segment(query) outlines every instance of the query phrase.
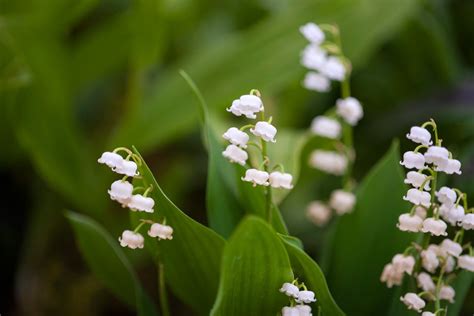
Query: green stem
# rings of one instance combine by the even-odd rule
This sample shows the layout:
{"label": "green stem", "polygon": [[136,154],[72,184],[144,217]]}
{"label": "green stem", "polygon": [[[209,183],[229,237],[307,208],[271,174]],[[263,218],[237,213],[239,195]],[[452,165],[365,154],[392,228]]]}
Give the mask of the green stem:
{"label": "green stem", "polygon": [[442,283],[444,272],[444,265],[441,269],[436,286],[435,295],[436,298],[435,303],[435,310],[439,310],[441,308],[440,304],[440,300],[439,296]]}
{"label": "green stem", "polygon": [[158,261],[158,275],[159,293],[159,297],[161,309],[161,312],[163,316],[170,316],[170,310],[168,302],[168,297],[166,287],[164,272],[164,267],[162,263]]}
{"label": "green stem", "polygon": [[[271,225],[272,219],[271,204],[272,206],[272,192],[271,187],[270,185],[265,188],[265,217],[268,223]],[[262,157],[264,172],[265,170],[268,174],[268,168],[269,162],[268,164],[267,149],[267,143],[262,139],[260,139],[262,151],[261,149]],[[260,115],[261,115],[261,120],[265,122],[265,115],[263,110]]]}

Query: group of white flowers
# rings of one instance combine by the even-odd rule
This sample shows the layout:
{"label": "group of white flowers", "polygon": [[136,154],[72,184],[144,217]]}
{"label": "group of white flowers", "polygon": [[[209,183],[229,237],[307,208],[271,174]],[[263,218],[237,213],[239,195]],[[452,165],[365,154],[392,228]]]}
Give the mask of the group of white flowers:
{"label": "group of white flowers", "polygon": [[316,301],[315,294],[314,292],[307,289],[304,283],[299,284],[297,280],[295,280],[291,283],[284,283],[280,289],[280,292],[288,296],[290,300],[290,306],[283,307],[282,312],[282,316],[311,316],[311,306],[306,304],[310,304]]}
{"label": "group of white flowers", "polygon": [[[416,284],[421,289],[420,293],[410,292],[401,297],[401,301],[410,309],[420,312],[426,307],[425,299],[435,301],[434,312],[424,311],[422,316],[432,316],[446,310],[440,306],[441,299],[454,303],[455,291],[448,283],[452,281],[459,269],[463,269],[474,272],[474,261],[473,250],[469,243],[462,245],[464,230],[472,230],[474,226],[474,218],[473,209],[468,209],[466,194],[457,189],[443,186],[436,192],[437,172],[443,172],[449,174],[461,174],[461,163],[457,160],[452,158],[452,154],[439,141],[436,123],[432,120],[420,126],[415,126],[411,128],[407,138],[420,145],[414,150],[404,153],[403,159],[400,163],[408,169],[416,169],[407,173],[405,183],[412,186],[403,198],[413,204],[411,212],[400,215],[397,227],[402,231],[415,233],[420,232],[425,233],[422,246],[415,243],[406,249],[404,253],[395,255],[390,263],[385,266],[381,276],[381,281],[386,283],[389,288],[395,285],[401,285],[405,273],[412,277],[416,278]],[[430,244],[430,236],[448,236],[448,223],[452,225],[454,238],[445,237],[439,244]],[[435,137],[434,144],[430,132],[425,128],[429,126],[433,128]],[[461,254],[466,250],[467,254]],[[424,153],[419,152],[423,149]]]}
{"label": "group of white flowers", "polygon": [[[134,187],[126,178],[136,178],[139,176],[137,163],[141,162],[141,158],[136,155],[126,148],[118,148],[111,152],[104,152],[98,160],[99,163],[107,165],[112,171],[125,176],[120,180],[114,181],[108,191],[111,199],[116,201],[122,205],[122,207],[126,207],[135,212],[154,213],[155,201],[147,194],[152,190],[151,186],[147,188],[139,187]],[[141,222],[134,231],[129,230],[125,230],[119,240],[121,246],[133,249],[144,247],[144,237],[137,231],[145,224],[151,224],[148,234],[151,237],[161,239],[172,239],[173,229],[167,225],[146,220],[141,220]],[[128,155],[125,159],[117,152],[125,151]],[[143,194],[135,193],[141,190]]]}
{"label": "group of white flowers", "polygon": [[[291,174],[286,173],[282,170],[278,171],[273,170],[279,167],[282,168],[279,164],[269,169],[269,158],[266,154],[266,143],[276,143],[275,139],[277,132],[276,127],[271,124],[272,119],[265,120],[263,103],[257,90],[252,90],[250,94],[244,95],[233,101],[231,106],[226,110],[237,116],[244,116],[249,119],[256,119],[259,112],[261,119],[254,124],[245,125],[241,128],[231,127],[223,134],[223,138],[230,143],[223,152],[223,156],[231,162],[246,166],[250,156],[246,150],[250,144],[258,148],[262,154],[262,164],[257,168],[248,168],[241,180],[252,183],[254,187],[258,185],[267,187],[289,189],[293,188],[292,182],[293,178]],[[260,139],[260,143],[253,142],[249,141],[250,137],[246,130],[249,129],[250,133]]]}

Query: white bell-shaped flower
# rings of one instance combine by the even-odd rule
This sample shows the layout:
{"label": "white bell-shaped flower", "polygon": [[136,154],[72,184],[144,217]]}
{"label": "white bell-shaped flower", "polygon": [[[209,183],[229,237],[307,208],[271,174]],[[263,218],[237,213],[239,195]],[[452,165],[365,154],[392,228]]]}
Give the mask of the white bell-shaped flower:
{"label": "white bell-shaped flower", "polygon": [[119,174],[121,174],[126,175],[130,177],[134,177],[138,175],[137,169],[138,169],[137,165],[134,161],[124,160],[123,160],[120,166],[116,167],[114,171]]}
{"label": "white bell-shaped flower", "polygon": [[302,304],[300,305],[296,305],[295,307],[298,311],[299,312],[299,316],[312,316],[311,309],[312,308],[308,305],[304,305]]}
{"label": "white bell-shaped flower", "polygon": [[231,127],[223,134],[223,138],[227,140],[232,144],[236,145],[242,148],[247,148],[247,143],[249,139],[249,135],[235,127]]}
{"label": "white bell-shaped flower", "polygon": [[422,127],[414,126],[410,128],[410,133],[407,134],[406,137],[416,143],[422,144],[423,145],[428,146],[432,144],[430,132],[426,129]]}
{"label": "white bell-shaped flower", "polygon": [[448,256],[445,261],[444,264],[444,269],[446,273],[450,273],[455,270],[456,264],[456,263],[453,257],[452,256]]}
{"label": "white bell-shaped flower", "polygon": [[295,307],[285,306],[282,310],[282,316],[300,316],[299,310]]}
{"label": "white bell-shaped flower", "polygon": [[439,294],[439,298],[442,300],[446,300],[450,302],[450,303],[454,303],[455,291],[451,286],[443,285],[440,289]]}
{"label": "white bell-shaped flower", "polygon": [[427,209],[425,207],[421,206],[416,206],[415,209],[415,214],[421,218],[423,221],[427,216]]}
{"label": "white bell-shaped flower", "polygon": [[423,223],[422,232],[427,233],[429,233],[434,236],[446,236],[447,234],[446,230],[447,228],[447,224],[443,221],[440,219],[437,220],[433,218],[428,218],[423,221]]}
{"label": "white bell-shaped flower", "polygon": [[413,171],[409,171],[407,174],[406,178],[403,183],[410,184],[414,187],[418,188],[425,183],[423,189],[427,191],[431,190],[430,189],[430,180],[426,181],[426,180],[428,176],[419,172]]}
{"label": "white bell-shaped flower", "polygon": [[454,205],[456,201],[457,197],[457,195],[455,191],[448,187],[445,186],[441,187],[439,191],[435,192],[436,197],[437,197],[439,202],[449,207]]}
{"label": "white bell-shaped flower", "polygon": [[444,239],[440,245],[441,248],[448,254],[452,256],[457,257],[462,253],[462,247],[460,244],[449,239]]}
{"label": "white bell-shaped flower", "polygon": [[467,255],[463,255],[458,258],[458,267],[469,271],[474,272],[474,256]]}
{"label": "white bell-shaped flower", "polygon": [[339,122],[335,119],[330,118],[325,116],[318,116],[313,119],[311,126],[311,132],[315,135],[326,137],[332,139],[338,139],[341,134],[341,126]]}
{"label": "white bell-shaped flower", "polygon": [[356,197],[353,193],[342,190],[336,190],[331,193],[331,194],[329,202],[329,205],[335,210],[337,214],[341,215],[352,211],[356,202]]}
{"label": "white bell-shaped flower", "polygon": [[325,40],[325,36],[323,31],[314,23],[310,22],[299,28],[300,31],[306,39],[312,43],[316,44],[320,44]]}
{"label": "white bell-shaped flower", "polygon": [[154,212],[153,208],[155,204],[154,200],[150,197],[146,197],[140,194],[136,194],[131,197],[129,204],[128,202],[128,207],[133,211],[141,211],[149,213],[153,213]]}
{"label": "white bell-shaped flower", "polygon": [[353,126],[357,124],[359,120],[363,117],[363,109],[360,103],[357,99],[352,97],[350,97],[343,99],[338,99],[336,103],[336,113],[341,117],[349,124]]}
{"label": "white bell-shaped flower", "polygon": [[394,285],[401,285],[401,284],[403,277],[403,272],[402,272],[395,268],[393,264],[391,263],[386,265],[385,265],[382,273],[380,279],[381,282],[386,283],[388,288],[394,287],[392,286]]}
{"label": "white bell-shaped flower", "polygon": [[443,219],[449,223],[454,226],[464,218],[465,212],[464,207],[460,205],[456,206],[449,206],[445,204],[442,204],[439,209],[439,212]]}
{"label": "white bell-shaped flower", "polygon": [[269,174],[269,181],[270,185],[274,188],[278,188],[291,189],[293,188],[292,181],[293,178],[291,174],[287,173],[284,173],[276,171]]}
{"label": "white bell-shaped flower", "polygon": [[428,273],[424,272],[420,272],[417,277],[417,284],[419,288],[426,292],[434,292],[436,288],[436,287],[431,276]]}
{"label": "white bell-shaped flower", "polygon": [[165,225],[158,223],[153,223],[148,231],[148,234],[150,237],[157,238],[160,240],[164,239],[171,240],[173,239],[173,229],[171,226]]}
{"label": "white bell-shaped flower", "polygon": [[472,213],[470,213],[465,215],[460,223],[460,226],[466,230],[473,230],[474,228],[474,214]]}
{"label": "white bell-shaped flower", "polygon": [[[327,52],[322,49],[318,46],[313,44],[309,44],[303,51],[301,57],[301,64],[305,67],[314,70],[321,71],[325,65],[327,61]],[[329,80],[327,76],[321,75],[328,80]]]}
{"label": "white bell-shaped flower", "polygon": [[248,158],[248,155],[246,151],[242,149],[235,145],[231,144],[232,145],[228,145],[222,154],[227,159],[232,163],[237,163],[243,166],[246,162]]}
{"label": "white bell-shaped flower", "polygon": [[413,256],[406,256],[402,254],[398,254],[393,257],[392,262],[393,265],[395,269],[396,269],[402,273],[406,273],[410,275],[414,272],[413,271],[415,264],[415,260]]}
{"label": "white bell-shaped flower", "polygon": [[459,175],[462,173],[460,169],[461,167],[461,163],[459,160],[453,159],[448,159],[446,163],[435,167],[435,170],[438,171],[443,172],[447,174],[453,174],[455,173]]}
{"label": "white bell-shaped flower", "polygon": [[256,136],[261,137],[264,141],[269,142],[276,142],[275,138],[277,131],[277,130],[274,126],[269,123],[265,121],[260,121],[258,122],[257,122],[254,128],[249,130]]}
{"label": "white bell-shaped flower", "polygon": [[295,302],[308,304],[316,301],[315,294],[313,291],[305,290],[298,292],[298,297],[297,297]]}
{"label": "white bell-shaped flower", "polygon": [[142,248],[144,247],[144,239],[142,235],[129,230],[125,230],[122,234],[122,236],[118,238],[119,241],[121,246],[131,248],[131,249]]}
{"label": "white bell-shaped flower", "polygon": [[326,205],[320,201],[312,201],[308,206],[306,210],[306,215],[308,219],[312,221],[315,225],[319,226],[323,226],[324,225],[328,222],[332,215],[331,209]]}
{"label": "white bell-shaped flower", "polygon": [[435,316],[437,315],[431,312],[425,311],[423,312],[422,312],[421,316]]}
{"label": "white bell-shaped flower", "polygon": [[122,204],[122,206],[127,206],[132,196],[133,189],[133,185],[127,181],[117,180],[112,183],[111,186],[110,190],[108,190],[111,199],[116,201]]}
{"label": "white bell-shaped flower", "polygon": [[291,283],[284,283],[280,289],[279,291],[290,297],[296,298],[298,297],[299,289],[297,286]]}
{"label": "white bell-shaped flower", "polygon": [[263,110],[263,103],[259,96],[252,95],[243,95],[237,100],[233,100],[231,107],[226,110],[232,113],[237,116],[243,115],[250,119],[255,119],[257,113]]}
{"label": "white bell-shaped flower", "polygon": [[423,308],[424,308],[426,304],[424,300],[420,298],[417,294],[413,293],[406,293],[402,298],[401,296],[401,301],[410,309],[414,310],[419,313],[420,313]]}
{"label": "white bell-shaped flower", "polygon": [[306,89],[321,92],[325,92],[329,91],[331,82],[330,81],[327,77],[318,73],[310,71],[306,74],[304,79],[303,81],[303,85]]}
{"label": "white bell-shaped flower", "polygon": [[438,257],[445,259],[449,256],[448,255],[446,251],[438,245],[432,244],[430,244],[427,248],[427,250],[433,251],[436,255]]}
{"label": "white bell-shaped flower", "polygon": [[408,169],[412,169],[415,168],[419,170],[424,169],[425,167],[425,158],[423,154],[414,152],[413,151],[409,151],[404,153],[403,157],[403,161],[399,163],[404,166]]}
{"label": "white bell-shaped flower", "polygon": [[245,175],[242,179],[244,181],[253,183],[253,186],[259,185],[268,186],[269,184],[268,179],[269,181],[269,176],[268,172],[255,169],[247,169]]}
{"label": "white bell-shaped flower", "polygon": [[427,192],[421,191],[418,189],[409,189],[407,193],[403,198],[403,199],[412,203],[415,205],[421,205],[426,207],[430,207],[431,201],[430,203],[431,198],[430,194]]}
{"label": "white bell-shaped flower", "polygon": [[423,219],[418,216],[419,215],[413,214],[415,215],[411,215],[408,213],[404,214],[401,214],[399,217],[397,227],[402,231],[414,232],[418,232],[422,229]]}
{"label": "white bell-shaped flower", "polygon": [[320,70],[321,73],[327,77],[332,80],[338,81],[342,81],[345,79],[346,73],[346,68],[342,62],[339,58],[334,56],[330,56],[322,66]]}
{"label": "white bell-shaped flower", "polygon": [[112,152],[104,152],[98,160],[99,163],[104,164],[113,169],[113,170],[121,166],[121,165],[124,160],[122,156],[116,153]]}
{"label": "white bell-shaped flower", "polygon": [[439,265],[439,260],[435,251],[431,249],[426,249],[421,252],[422,265],[425,270],[432,273],[436,270]]}
{"label": "white bell-shaped flower", "polygon": [[448,163],[449,156],[449,152],[446,148],[439,146],[430,146],[424,155],[427,163],[432,163],[439,167],[441,167]]}
{"label": "white bell-shaped flower", "polygon": [[310,166],[328,173],[336,175],[342,175],[346,172],[348,162],[347,157],[336,152],[329,151],[323,150],[314,150],[310,156],[309,162]]}

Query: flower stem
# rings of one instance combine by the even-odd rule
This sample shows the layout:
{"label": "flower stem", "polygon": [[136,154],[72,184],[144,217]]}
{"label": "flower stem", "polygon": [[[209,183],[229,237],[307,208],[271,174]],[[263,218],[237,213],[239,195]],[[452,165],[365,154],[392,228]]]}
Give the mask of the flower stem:
{"label": "flower stem", "polygon": [[168,298],[165,281],[164,271],[164,267],[162,263],[158,261],[158,276],[159,294],[159,298],[160,302],[161,312],[163,316],[170,316],[170,311],[168,302]]}
{"label": "flower stem", "polygon": [[[271,186],[267,186],[265,189],[265,218],[270,225],[271,225],[272,219],[271,204],[272,206],[272,195]],[[264,171],[267,172],[269,171],[268,168],[269,163],[267,155],[267,144],[262,138],[261,140],[260,138],[263,167]],[[261,113],[261,120],[265,122],[265,115],[263,110]]]}

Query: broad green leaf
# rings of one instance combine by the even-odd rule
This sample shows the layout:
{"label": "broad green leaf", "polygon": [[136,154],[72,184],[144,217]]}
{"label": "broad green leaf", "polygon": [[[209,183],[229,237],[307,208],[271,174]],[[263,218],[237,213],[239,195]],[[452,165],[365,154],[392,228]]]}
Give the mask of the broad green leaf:
{"label": "broad green leaf", "polygon": [[291,261],[291,264],[296,277],[298,277],[300,281],[304,281],[308,288],[316,293],[317,303],[320,307],[323,315],[329,315],[334,316],[341,315],[345,315],[335,302],[330,292],[323,273],[318,264],[301,249],[297,247],[294,243],[286,238],[282,238]]}
{"label": "broad green leaf", "polygon": [[130,263],[119,245],[118,241],[112,238],[104,228],[88,217],[73,212],[69,212],[65,215],[69,220],[74,230],[79,248],[84,258],[91,269],[100,280],[119,298],[131,306],[135,306],[140,316],[157,315],[153,304],[142,288],[138,279]]}
{"label": "broad green leaf", "polygon": [[218,297],[211,313],[212,316],[223,315],[227,316],[254,315],[275,315],[284,306],[288,304],[288,299],[283,294],[279,293],[279,289],[284,282],[293,281],[293,276],[288,255],[281,241],[274,230],[260,218],[253,216],[246,217],[235,231],[225,248],[222,263]]}
{"label": "broad green leaf", "polygon": [[[195,221],[180,210],[165,194],[155,179],[149,168],[142,158],[143,164],[138,168],[145,186],[153,185],[153,189],[150,194],[155,201],[155,212],[151,214],[133,214],[135,221],[139,218],[147,218],[159,223],[165,218],[168,225],[172,226],[174,231],[172,240],[168,240],[157,242],[153,238],[146,237],[145,245],[157,256],[159,250],[159,257],[164,265],[167,283],[176,295],[184,302],[190,305],[197,312],[201,314],[208,314],[212,306],[216,296],[219,280],[219,270],[221,257],[225,242],[218,234],[205,226]],[[134,149],[138,155],[138,151]]]}
{"label": "broad green leaf", "polygon": [[405,211],[409,210],[410,206],[402,198],[407,189],[403,182],[404,177],[399,162],[399,156],[398,143],[395,142],[382,160],[374,167],[361,184],[357,193],[357,204],[353,213],[342,216],[338,222],[332,243],[327,245],[332,250],[327,253],[330,257],[327,277],[334,296],[341,308],[350,311],[351,315],[374,315],[386,313],[387,303],[391,298],[392,291],[379,281],[381,273],[385,264],[390,261],[394,254],[403,251],[417,235],[399,231],[396,227],[398,216]]}
{"label": "broad green leaf", "polygon": [[474,273],[467,271],[461,271],[457,276],[455,280],[452,285],[455,290],[456,295],[454,304],[448,304],[448,316],[455,316],[460,315],[461,309],[469,292],[472,288]]}

